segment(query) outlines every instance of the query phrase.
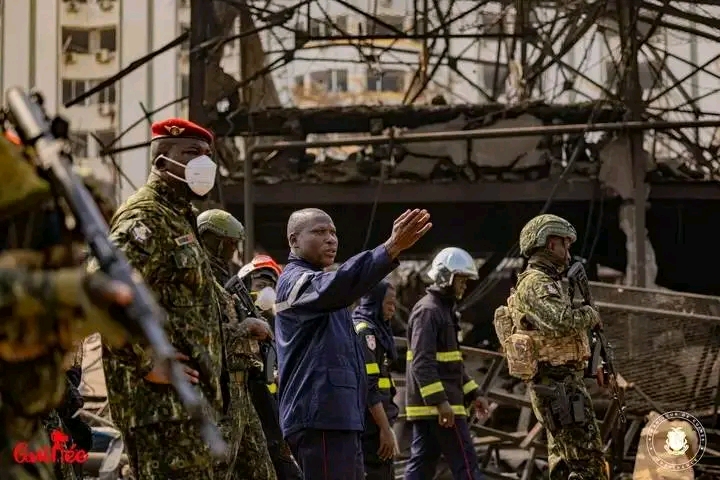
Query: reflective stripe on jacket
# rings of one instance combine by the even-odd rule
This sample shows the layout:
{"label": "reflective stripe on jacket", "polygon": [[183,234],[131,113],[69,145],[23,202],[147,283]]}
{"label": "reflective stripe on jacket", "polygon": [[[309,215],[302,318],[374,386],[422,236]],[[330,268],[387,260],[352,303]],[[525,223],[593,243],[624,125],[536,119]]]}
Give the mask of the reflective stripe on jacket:
{"label": "reflective stripe on jacket", "polygon": [[406,397],[406,416],[408,420],[438,416],[437,405],[445,401],[449,402],[455,414],[461,416],[466,416],[466,406],[479,395],[478,384],[466,374],[457,338],[459,328],[454,308],[455,300],[436,287],[431,287],[423,297],[413,307],[408,325],[408,343],[406,379],[407,386]]}
{"label": "reflective stripe on jacket", "polygon": [[383,245],[373,250],[363,252],[351,258],[334,271],[325,272],[292,254],[278,281],[275,327],[280,382],[278,391],[281,425],[285,437],[303,429],[363,431],[364,427],[364,413],[366,406],[366,383],[364,357],[356,336],[348,307],[397,267],[398,263],[390,258]]}
{"label": "reflective stripe on jacket", "polygon": [[[395,386],[391,377],[387,353],[381,344],[376,341],[372,325],[366,322],[356,322],[355,328],[364,351],[365,357],[365,368],[367,376],[368,396],[367,404],[369,408],[378,403],[382,403],[390,425],[393,425],[398,415],[398,408],[393,401],[396,391]],[[366,414],[366,433],[377,429],[371,414],[367,409]]]}

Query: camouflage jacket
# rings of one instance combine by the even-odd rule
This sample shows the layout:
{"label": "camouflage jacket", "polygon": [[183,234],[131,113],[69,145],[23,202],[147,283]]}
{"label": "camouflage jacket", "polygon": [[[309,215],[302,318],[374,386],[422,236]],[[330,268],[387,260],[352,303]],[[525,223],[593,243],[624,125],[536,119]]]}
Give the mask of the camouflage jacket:
{"label": "camouflage jacket", "polygon": [[[168,315],[166,328],[170,341],[178,351],[190,357],[189,365],[200,373],[200,391],[217,411],[223,408],[220,378],[224,365],[219,298],[209,261],[199,241],[195,218],[190,202],[154,173],[145,184],[119,208],[111,223],[111,238],[125,254],[132,266],[140,272]],[[151,369],[152,359],[141,347],[136,345],[120,350],[104,349],[104,363],[112,415],[123,429],[165,421],[187,419],[179,398],[171,386],[151,384],[143,379]]]}
{"label": "camouflage jacket", "polygon": [[54,240],[48,233],[47,213],[58,213],[44,207],[49,189],[35,173],[30,164],[8,155],[6,142],[0,142],[0,172],[6,180],[0,190],[0,209],[3,213],[0,235],[0,285],[0,389],[0,436],[3,440],[0,450],[0,470],[2,477],[14,480],[54,479],[52,463],[35,463],[36,472],[32,473],[13,456],[13,448],[22,445],[26,452],[33,452],[49,445],[41,420],[61,403],[66,390],[65,361],[74,348],[76,342],[95,331],[101,331],[109,343],[121,345],[125,337],[123,329],[110,318],[107,312],[95,307],[84,288],[85,273],[71,248],[46,246],[43,251],[23,249],[39,237],[47,242]]}
{"label": "camouflage jacket", "polygon": [[598,314],[592,307],[586,306],[578,308],[573,307],[563,289],[557,269],[546,259],[541,255],[535,255],[529,259],[528,268],[518,276],[515,294],[515,306],[524,316],[525,320],[530,323],[529,327],[548,335],[557,337],[580,332],[588,329],[598,321]]}

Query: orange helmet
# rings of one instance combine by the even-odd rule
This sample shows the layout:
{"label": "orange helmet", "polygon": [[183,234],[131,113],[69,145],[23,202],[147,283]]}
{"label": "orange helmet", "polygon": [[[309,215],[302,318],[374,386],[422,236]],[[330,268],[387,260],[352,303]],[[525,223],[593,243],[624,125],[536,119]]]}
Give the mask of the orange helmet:
{"label": "orange helmet", "polygon": [[256,255],[252,261],[241,268],[238,273],[238,277],[243,280],[250,275],[262,271],[266,272],[272,278],[273,282],[277,282],[277,280],[282,271],[282,267],[269,256],[265,255]]}

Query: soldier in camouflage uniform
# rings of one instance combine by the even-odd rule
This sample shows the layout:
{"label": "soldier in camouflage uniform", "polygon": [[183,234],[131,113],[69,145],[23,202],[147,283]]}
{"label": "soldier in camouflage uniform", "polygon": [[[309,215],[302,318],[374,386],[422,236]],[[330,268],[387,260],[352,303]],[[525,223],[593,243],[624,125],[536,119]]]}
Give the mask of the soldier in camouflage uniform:
{"label": "soldier in camouflage uniform", "polygon": [[[210,263],[199,241],[191,200],[204,198],[214,186],[216,166],[209,157],[213,138],[210,132],[186,120],[170,119],[152,124],[151,150],[153,165],[148,181],[119,208],[111,223],[111,237],[143,277],[168,315],[166,330],[190,381],[195,384],[213,411],[207,413],[217,421],[217,413],[225,411],[228,403],[221,384],[221,376],[226,369],[221,330],[221,309]],[[215,478],[214,470],[217,464],[202,440],[197,424],[191,422],[170,382],[166,370],[153,365],[152,356],[136,344],[127,349],[104,349],[104,366],[112,417],[122,432],[137,479],[180,480],[185,479],[202,480]]]}
{"label": "soldier in camouflage uniform", "polygon": [[276,478],[259,417],[253,405],[248,389],[248,378],[251,370],[258,368],[256,354],[259,350],[258,340],[264,340],[272,335],[268,324],[262,320],[248,317],[241,319],[233,297],[222,287],[230,278],[228,266],[235,252],[241,250],[244,237],[244,229],[240,221],[227,212],[217,209],[202,212],[197,219],[198,230],[203,245],[211,261],[219,295],[224,306],[223,334],[225,338],[228,361],[230,404],[228,414],[221,423],[221,427],[230,440],[234,455],[231,461],[231,472],[237,480],[272,480]]}
{"label": "soldier in camouflage uniform", "polygon": [[[590,306],[573,307],[562,287],[561,275],[569,265],[571,244],[576,240],[576,229],[566,220],[554,215],[540,215],[527,222],[520,235],[520,249],[522,254],[529,258],[527,269],[520,274],[506,305],[499,307],[495,314],[495,325],[499,340],[504,348],[511,374],[527,382],[535,415],[545,428],[548,442],[550,480],[601,480],[610,478],[603,454],[603,447],[592,403],[583,379],[589,355],[588,330],[599,322],[598,312]],[[564,405],[562,399],[567,399],[568,403]]]}
{"label": "soldier in camouflage uniform", "polygon": [[[62,431],[70,437],[69,444],[74,444],[80,449],[89,452],[92,447],[92,429],[75,413],[84,406],[84,401],[78,389],[82,374],[82,339],[76,347],[73,358],[68,358],[66,376],[67,392],[62,406],[52,412],[43,422],[45,429],[49,435],[58,430]],[[82,180],[96,202],[106,222],[110,222],[116,208],[115,203],[100,181],[93,174],[91,169],[74,167],[75,172]],[[58,460],[55,464],[55,473],[58,480],[82,480],[82,464],[73,464]],[[83,253],[87,255],[87,248]]]}
{"label": "soldier in camouflage uniform", "polygon": [[49,480],[55,478],[52,463],[23,463],[24,454],[50,448],[43,424],[54,409],[60,405],[66,390],[65,358],[73,353],[74,343],[94,332],[101,332],[109,344],[120,347],[127,339],[125,330],[107,315],[107,301],[126,306],[131,300],[131,290],[125,286],[112,282],[100,273],[88,275],[78,260],[79,240],[64,229],[64,217],[54,202],[49,184],[38,176],[27,157],[33,155],[0,136],[0,176],[3,180],[0,196],[0,308],[3,313],[0,327],[0,477],[12,480]]}

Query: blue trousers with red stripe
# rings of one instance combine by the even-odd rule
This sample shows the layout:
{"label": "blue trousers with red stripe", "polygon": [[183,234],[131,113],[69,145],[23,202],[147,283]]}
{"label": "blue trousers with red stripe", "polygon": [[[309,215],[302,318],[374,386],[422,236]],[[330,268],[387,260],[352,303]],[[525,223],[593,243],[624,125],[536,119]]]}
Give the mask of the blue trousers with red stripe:
{"label": "blue trousers with red stripe", "polygon": [[290,448],[304,475],[304,480],[364,480],[364,470],[361,437],[361,432],[305,429],[288,436],[287,441]]}
{"label": "blue trousers with red stripe", "polygon": [[483,480],[484,476],[480,472],[476,453],[471,440],[467,419],[460,417],[455,417],[455,426],[451,428],[441,427],[436,419],[412,421],[413,433],[411,448],[411,456],[405,474],[405,480],[425,480],[434,478],[440,457],[444,456],[450,467],[454,480]]}

